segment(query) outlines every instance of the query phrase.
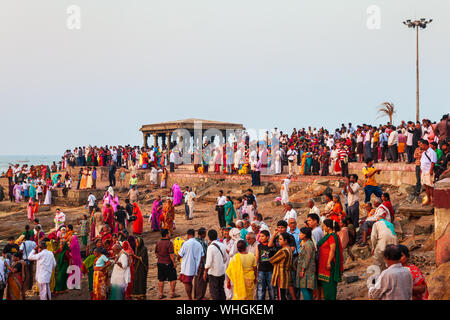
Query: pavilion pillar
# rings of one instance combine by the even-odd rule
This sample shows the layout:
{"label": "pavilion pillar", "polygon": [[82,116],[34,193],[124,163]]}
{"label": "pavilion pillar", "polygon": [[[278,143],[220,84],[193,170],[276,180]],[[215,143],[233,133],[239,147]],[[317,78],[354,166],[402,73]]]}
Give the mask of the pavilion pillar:
{"label": "pavilion pillar", "polygon": [[171,138],[172,132],[168,131],[166,134],[168,140],[167,143],[167,147],[168,145],[167,149],[168,155],[170,151],[172,146],[171,143]]}
{"label": "pavilion pillar", "polygon": [[144,132],[143,135],[143,144],[144,148],[147,148],[148,146],[147,142],[148,134]]}
{"label": "pavilion pillar", "polygon": [[158,137],[157,133],[153,133],[152,136],[153,134],[154,142],[154,147],[157,147],[158,145]]}

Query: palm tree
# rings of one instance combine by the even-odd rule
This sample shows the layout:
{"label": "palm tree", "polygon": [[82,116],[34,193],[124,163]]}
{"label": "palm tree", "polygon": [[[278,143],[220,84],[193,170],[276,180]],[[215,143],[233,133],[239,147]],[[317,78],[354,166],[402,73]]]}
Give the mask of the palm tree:
{"label": "palm tree", "polygon": [[378,112],[382,114],[381,115],[377,117],[379,118],[383,116],[388,116],[390,120],[390,124],[392,125],[392,119],[393,115],[396,111],[394,109],[394,104],[391,102],[384,102],[380,104],[378,108]]}

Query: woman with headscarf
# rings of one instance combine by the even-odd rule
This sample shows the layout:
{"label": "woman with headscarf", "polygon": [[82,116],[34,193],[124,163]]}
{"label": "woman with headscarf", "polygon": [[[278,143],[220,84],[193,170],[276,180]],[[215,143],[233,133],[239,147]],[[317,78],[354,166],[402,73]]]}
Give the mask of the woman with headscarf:
{"label": "woman with headscarf", "polygon": [[22,255],[19,251],[13,254],[13,262],[11,266],[7,265],[6,266],[9,271],[8,274],[7,286],[6,295],[6,300],[25,300],[24,280],[25,278],[25,267],[26,269],[25,263],[22,259]]}
{"label": "woman with headscarf", "polygon": [[83,273],[88,275],[88,286],[91,298],[92,300],[93,294],[93,281],[94,267],[94,263],[96,258],[94,254],[91,254],[84,260],[82,264],[81,269]]}
{"label": "woman with headscarf", "polygon": [[132,298],[141,300],[146,298],[147,285],[148,263],[148,252],[143,240],[140,236],[136,238],[137,243],[134,258],[135,256],[134,265],[134,277],[133,281]]}
{"label": "woman with headscarf", "polygon": [[106,202],[106,204],[103,208],[103,215],[104,221],[110,228],[113,231],[115,227],[115,223],[113,210],[110,204],[111,203]]}
{"label": "woman with headscarf", "polygon": [[317,245],[319,253],[318,266],[318,275],[319,285],[322,289],[324,300],[336,300],[338,282],[340,282],[343,270],[343,257],[342,246],[339,237],[334,231],[336,222],[330,219],[325,219],[323,223],[323,228],[326,233],[323,238],[319,241]]}
{"label": "woman with headscarf", "polygon": [[179,187],[177,183],[176,182],[173,186],[172,190],[173,192],[173,205],[176,206],[180,204],[181,204],[181,199],[182,201],[183,196]]}
{"label": "woman with headscarf", "polygon": [[129,242],[125,240],[122,244],[122,248],[125,253],[127,254],[128,260],[128,265],[130,269],[131,280],[130,281],[127,286],[125,290],[125,300],[130,300],[133,287],[134,273],[135,260],[134,259],[134,252]]}
{"label": "woman with headscarf", "polygon": [[162,211],[162,204],[161,197],[158,195],[153,203],[152,208],[151,221],[148,221],[152,223],[151,224],[152,231],[159,231],[160,229],[160,218]]}
{"label": "woman with headscarf", "polygon": [[71,263],[71,265],[75,265],[81,268],[82,264],[81,256],[80,247],[79,243],[78,238],[76,235],[72,235],[72,238],[70,242]]}
{"label": "woman with headscarf", "polygon": [[29,202],[28,200],[27,211],[27,216],[30,223],[32,223],[34,221],[35,217],[35,204],[33,198],[30,197]]}
{"label": "woman with headscarf", "polygon": [[136,220],[133,221],[133,234],[137,235],[141,235],[143,231],[143,217],[140,209],[137,203],[135,201],[133,204],[133,215],[136,216]]}
{"label": "woman with headscarf", "polygon": [[13,191],[17,204],[18,202],[19,204],[22,199],[22,192],[23,188],[21,184],[17,183],[14,186]]}
{"label": "woman with headscarf", "polygon": [[175,212],[171,197],[170,199],[169,197],[164,204],[160,218],[162,228],[165,229],[169,230],[169,236],[172,236],[173,232],[173,225],[175,217]]}
{"label": "woman with headscarf", "polygon": [[55,293],[62,293],[67,291],[67,277],[68,279],[67,268],[69,267],[69,263],[71,259],[70,249],[69,249],[68,245],[65,241],[61,241],[59,249],[55,251],[57,265],[56,266],[56,278]]}
{"label": "woman with headscarf", "polygon": [[105,193],[104,197],[103,198],[103,205],[104,207],[106,203],[109,203],[111,206],[113,210],[113,212],[115,212],[117,211],[117,207],[119,204],[119,200],[117,194],[115,194],[113,188],[110,186]]}

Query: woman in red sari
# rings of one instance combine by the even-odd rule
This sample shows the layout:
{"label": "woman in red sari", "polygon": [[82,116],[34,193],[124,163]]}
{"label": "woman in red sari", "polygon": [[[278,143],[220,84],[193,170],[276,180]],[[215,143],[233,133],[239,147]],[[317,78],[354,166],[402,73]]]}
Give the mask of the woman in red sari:
{"label": "woman in red sari", "polygon": [[122,248],[127,254],[129,260],[129,264],[131,276],[131,281],[129,282],[127,287],[125,291],[125,300],[130,300],[133,287],[134,275],[134,253],[129,242],[125,240],[122,244]]}
{"label": "woman in red sari", "polygon": [[412,300],[428,300],[428,292],[427,285],[422,273],[418,267],[412,264],[407,264],[410,256],[409,250],[406,246],[402,245],[398,245],[399,248],[402,254],[402,258],[400,260],[402,266],[410,269],[413,280],[413,285]]}
{"label": "woman in red sari", "polygon": [[383,205],[387,208],[388,208],[390,214],[391,220],[390,222],[394,222],[395,215],[395,211],[392,205],[390,200],[390,196],[389,193],[382,193],[382,194],[381,198],[383,202],[382,205]]}
{"label": "woman in red sari", "polygon": [[336,300],[338,283],[342,280],[341,276],[344,269],[343,266],[343,256],[342,247],[339,236],[334,231],[338,231],[339,228],[336,222],[330,219],[325,219],[323,223],[323,227],[325,234],[323,238],[319,241],[317,245],[319,249],[318,272],[318,282],[323,294],[324,300]]}
{"label": "woman in red sari", "polygon": [[141,235],[143,231],[143,217],[140,209],[137,203],[135,201],[133,204],[133,215],[137,216],[136,217],[136,219],[133,223],[133,234],[137,235]]}
{"label": "woman in red sari", "polygon": [[110,204],[109,203],[105,203],[107,204],[103,207],[103,213],[104,221],[110,228],[110,230],[114,230],[115,225],[114,225],[115,223],[113,210]]}

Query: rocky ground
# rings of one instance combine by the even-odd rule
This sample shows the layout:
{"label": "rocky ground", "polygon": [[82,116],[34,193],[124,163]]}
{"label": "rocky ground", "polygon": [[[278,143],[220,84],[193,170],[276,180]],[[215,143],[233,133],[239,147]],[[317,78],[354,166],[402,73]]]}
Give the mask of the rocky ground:
{"label": "rocky ground", "polygon": [[[434,242],[432,234],[434,221],[431,208],[422,208],[420,204],[408,201],[408,186],[395,187],[387,185],[382,185],[382,190],[390,193],[392,202],[397,211],[395,226],[401,243],[409,247],[411,251],[411,261],[420,268],[427,280],[435,269],[434,252]],[[204,184],[193,184],[198,196],[195,206],[193,220],[185,220],[184,213],[184,205],[176,206],[176,229],[174,233],[174,237],[180,236],[184,237],[187,230],[191,228],[197,229],[201,227],[218,229],[217,213],[214,209],[216,197],[219,189],[223,189],[225,193],[234,196],[239,196],[249,185],[244,183],[212,182]],[[338,299],[344,300],[367,299],[367,280],[372,275],[368,268],[373,262],[368,248],[361,249],[354,245],[352,251],[356,257],[355,261],[348,259],[345,263],[344,281],[339,284],[338,291]],[[158,286],[157,279],[156,258],[153,251],[155,244],[159,238],[159,233],[151,231],[150,225],[147,221],[153,200],[157,194],[167,195],[168,189],[151,190],[146,186],[139,186],[139,201],[145,220],[143,237],[149,252],[149,263],[147,299],[158,299]],[[299,213],[298,222],[299,226],[303,225],[307,212],[305,206],[307,198],[314,198],[320,210],[324,209],[323,194],[327,192],[339,193],[342,189],[342,182],[329,180],[319,177],[313,184],[292,183],[290,189],[290,200],[294,203],[295,209]],[[0,203],[0,249],[4,245],[8,236],[13,235],[17,237],[23,230],[27,223],[26,204],[17,204],[4,201]],[[273,201],[279,194],[279,186],[266,182],[263,187],[253,188],[257,196],[259,212],[263,215],[265,222],[273,229],[278,221],[284,217],[283,208]],[[54,227],[53,220],[56,206],[48,207],[42,206],[37,215],[46,232]],[[83,206],[77,207],[61,207],[62,211],[66,213],[66,220],[78,229],[77,222],[88,210]],[[84,276],[81,290],[74,290],[55,297],[55,299],[89,299],[86,280]],[[181,300],[186,297],[182,284],[177,282],[177,293],[181,295]],[[117,189],[121,201],[125,198],[126,189]],[[38,297],[29,292],[29,299],[38,299]],[[170,292],[167,284],[165,290],[166,296]],[[365,216],[365,211],[361,208],[361,216]],[[364,194],[361,190],[360,199],[364,199]]]}

